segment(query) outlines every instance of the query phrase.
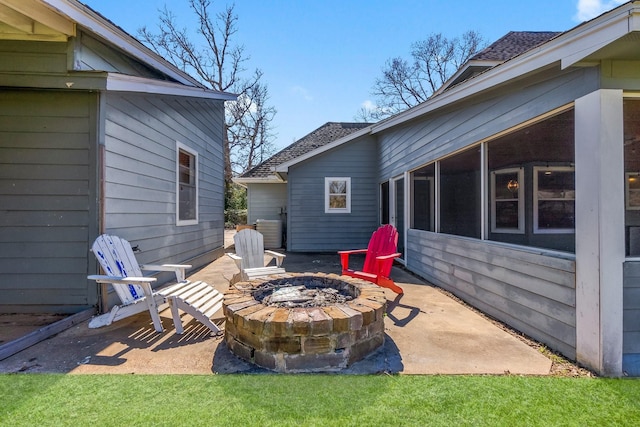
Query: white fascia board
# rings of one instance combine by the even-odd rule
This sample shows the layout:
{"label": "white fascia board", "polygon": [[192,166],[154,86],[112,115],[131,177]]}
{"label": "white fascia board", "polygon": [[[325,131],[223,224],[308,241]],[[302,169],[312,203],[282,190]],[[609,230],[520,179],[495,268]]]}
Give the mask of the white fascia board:
{"label": "white fascia board", "polygon": [[108,73],[106,87],[106,91],[114,91],[148,93],[177,96],[212,99],[225,101],[236,100],[236,95],[224,92],[220,92],[198,87],[188,86],[176,83],[154,79],[138,77],[114,73]]}
{"label": "white fascia board", "polygon": [[499,61],[495,60],[491,61],[485,61],[473,60],[468,62],[461,68],[452,76],[444,82],[442,86],[435,91],[432,96],[435,96],[445,91],[454,81],[471,67],[484,67],[485,69],[489,69],[494,67],[500,64],[505,61]]}
{"label": "white fascia board", "polygon": [[640,30],[640,2],[634,2],[611,12],[575,28],[572,32],[576,34],[572,41],[572,52],[562,58],[561,68],[564,69],[576,64],[583,59],[609,44],[631,32]]}
{"label": "white fascia board", "polygon": [[75,0],[40,0],[44,4],[53,9],[66,16],[77,24],[88,29],[111,43],[126,52],[137,58],[151,67],[169,76],[184,85],[199,87],[205,87],[201,83],[186,73],[180,70],[172,64],[165,60],[143,44],[120,28],[94,12],[93,10]]}
{"label": "white fascia board", "polygon": [[[640,2],[632,2],[606,13],[595,19],[579,26],[543,44],[497,66],[465,82],[461,83],[413,108],[373,125],[372,135],[414,119],[461,100],[497,86],[531,72],[549,67],[558,62],[565,68],[630,32],[633,25],[638,26],[637,19],[640,12]],[[604,40],[604,44],[597,44],[595,40]],[[576,48],[581,46],[586,50],[581,52]]]}
{"label": "white fascia board", "polygon": [[278,173],[287,173],[289,167],[337,147],[343,144],[363,136],[371,133],[371,126],[362,129],[330,143],[304,154],[289,161],[281,163],[281,164],[275,167],[271,168],[272,171]]}
{"label": "white fascia board", "polygon": [[265,177],[260,177],[248,178],[238,177],[232,178],[233,182],[246,187],[246,185],[251,184],[281,184],[285,182],[276,175],[272,175]]}

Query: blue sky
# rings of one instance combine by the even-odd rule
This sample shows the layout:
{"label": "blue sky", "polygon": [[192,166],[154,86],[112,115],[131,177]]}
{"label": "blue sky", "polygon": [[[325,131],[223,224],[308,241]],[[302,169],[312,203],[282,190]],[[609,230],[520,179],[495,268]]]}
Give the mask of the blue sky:
{"label": "blue sky", "polygon": [[[440,33],[449,38],[457,37],[469,30],[476,30],[490,43],[511,31],[565,31],[624,2],[624,0],[539,0],[532,2],[497,0],[468,2],[444,0],[236,0],[235,9],[238,16],[236,42],[243,45],[251,60],[246,65],[247,73],[258,67],[264,72],[263,81],[269,86],[270,102],[278,111],[273,123],[276,148],[281,149],[329,121],[353,121],[361,106],[371,101],[371,88],[387,59],[397,56],[408,57],[411,44],[427,38],[431,33]],[[155,32],[158,22],[158,10],[166,5],[186,28],[194,23],[187,0],[81,0],[134,36],[144,24]],[[230,2],[211,0],[215,10],[222,10]]]}

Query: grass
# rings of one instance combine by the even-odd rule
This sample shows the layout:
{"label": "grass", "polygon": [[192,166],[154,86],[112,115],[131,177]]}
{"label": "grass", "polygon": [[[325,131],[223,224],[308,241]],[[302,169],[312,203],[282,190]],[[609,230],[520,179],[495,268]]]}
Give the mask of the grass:
{"label": "grass", "polygon": [[536,426],[575,426],[640,425],[640,380],[626,379],[499,376],[449,376],[241,375],[186,376],[182,375],[71,375],[49,374],[0,374],[0,426],[131,426],[140,425],[169,426],[192,425],[215,426],[329,426],[372,425],[411,426],[439,425]]}

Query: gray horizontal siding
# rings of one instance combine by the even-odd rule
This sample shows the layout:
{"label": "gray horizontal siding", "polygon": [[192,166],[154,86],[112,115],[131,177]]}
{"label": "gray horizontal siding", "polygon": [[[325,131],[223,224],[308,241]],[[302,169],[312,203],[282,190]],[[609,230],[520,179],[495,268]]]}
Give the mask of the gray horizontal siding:
{"label": "gray horizontal siding", "polygon": [[95,117],[96,95],[77,92],[40,92],[3,90],[0,96],[0,207],[0,312],[75,312],[96,304],[96,286],[87,282],[86,276],[90,269],[87,260],[89,234],[95,227],[95,177],[90,172],[95,166],[95,152],[92,143],[95,139]]}
{"label": "gray horizontal siding", "polygon": [[101,42],[84,32],[80,32],[75,52],[74,65],[77,70],[90,71],[100,71],[113,72],[144,77],[163,79],[162,74],[155,71],[138,61],[120,51],[110,47]]}
{"label": "gray horizontal siding", "polygon": [[575,330],[575,261],[569,256],[542,251],[531,250],[476,240],[409,229],[407,251],[407,267],[424,278],[456,295],[471,305],[561,352],[571,358],[575,358],[576,335]]}
{"label": "gray horizontal siding", "polygon": [[247,184],[248,191],[247,195],[248,217],[247,222],[251,224],[255,223],[257,219],[276,220],[282,220],[281,215],[282,209],[287,207],[287,184],[277,184]]}
{"label": "gray horizontal siding", "polygon": [[[140,263],[184,262],[190,260],[196,268],[212,260],[213,252],[223,247],[223,163],[222,159],[223,113],[223,102],[142,95],[109,93],[106,98],[105,131],[105,228],[108,232],[122,236],[143,250],[138,256]],[[199,223],[191,226],[176,226],[176,140],[189,147],[199,154]]]}
{"label": "gray horizontal siding", "polygon": [[640,261],[628,261],[624,263],[623,296],[623,355],[622,368],[624,372],[631,376],[640,376]]}
{"label": "gray horizontal siding", "polygon": [[[378,227],[378,180],[376,171],[377,159],[377,145],[371,137],[364,137],[294,166],[289,171],[289,197],[287,235],[287,249],[291,251],[308,252],[325,252],[366,247],[373,231]],[[351,177],[351,214],[325,214],[324,209],[324,177]]]}
{"label": "gray horizontal siding", "polygon": [[[557,77],[553,78],[551,72],[542,75],[538,81],[524,83],[520,81],[499,89],[489,97],[481,100],[466,99],[458,105],[453,105],[430,116],[383,132],[379,135],[380,147],[380,175],[383,180],[433,161],[547,112],[571,102],[578,97],[598,89],[599,81],[598,69],[593,68],[585,68],[562,73]],[[551,70],[557,76],[559,71]]]}
{"label": "gray horizontal siding", "polygon": [[12,41],[2,40],[0,43],[0,72],[36,73],[40,74],[47,73],[63,73],[67,72],[67,43],[61,42],[38,42]]}
{"label": "gray horizontal siding", "polygon": [[623,310],[623,353],[635,353],[640,354],[640,262],[636,261],[627,261],[624,265]]}

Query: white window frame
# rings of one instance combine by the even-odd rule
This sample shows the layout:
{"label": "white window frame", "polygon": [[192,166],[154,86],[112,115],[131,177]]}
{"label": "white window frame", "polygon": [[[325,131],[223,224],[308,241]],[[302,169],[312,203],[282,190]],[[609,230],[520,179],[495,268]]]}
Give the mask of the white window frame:
{"label": "white window frame", "polygon": [[[325,177],[325,213],[351,213],[351,177]],[[332,195],[330,192],[330,183],[337,181],[344,181],[346,184],[346,208],[330,208],[330,196]]]}
{"label": "white window frame", "polygon": [[[533,214],[534,228],[533,230],[534,234],[571,234],[575,233],[575,228],[539,229],[538,207],[539,203],[538,190],[538,175],[539,171],[564,172],[568,172],[570,171],[575,173],[575,168],[570,166],[535,166],[533,169]],[[573,200],[575,205],[575,187],[574,189],[574,198],[572,199],[567,198],[559,199],[542,199],[545,200]]]}
{"label": "white window frame", "polygon": [[[491,201],[491,233],[518,234],[524,234],[525,230],[525,199],[524,194],[525,190],[524,185],[524,172],[523,168],[507,168],[491,171],[490,193]],[[518,228],[498,228],[496,222],[497,202],[518,201]],[[517,172],[518,194],[517,198],[496,200],[496,175],[508,174],[512,174]]]}
{"label": "white window frame", "polygon": [[[185,226],[198,224],[199,220],[199,157],[196,151],[176,140],[176,226]],[[180,153],[181,151],[193,157],[194,161],[194,170],[193,172],[195,184],[195,218],[183,220],[180,219],[180,189],[181,185],[180,180]]]}

